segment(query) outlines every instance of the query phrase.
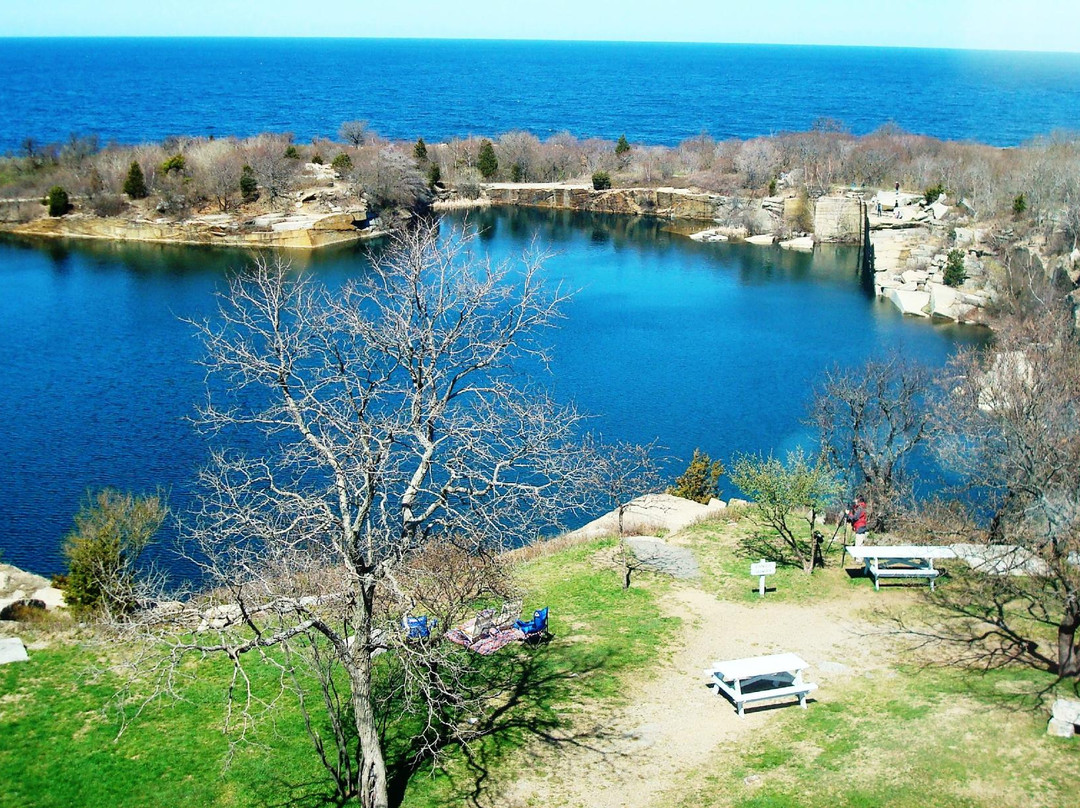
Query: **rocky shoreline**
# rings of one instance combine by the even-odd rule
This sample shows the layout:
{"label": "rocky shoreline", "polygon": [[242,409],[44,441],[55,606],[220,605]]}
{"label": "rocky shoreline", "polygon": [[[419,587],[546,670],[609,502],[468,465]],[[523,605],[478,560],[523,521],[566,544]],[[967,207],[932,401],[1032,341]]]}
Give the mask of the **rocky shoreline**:
{"label": "rocky shoreline", "polygon": [[[706,223],[713,226],[685,234],[700,242],[737,241],[811,252],[818,243],[854,243],[868,252],[875,293],[906,315],[985,325],[998,292],[993,270],[995,264],[994,225],[971,227],[972,211],[963,203],[953,205],[943,196],[931,203],[918,194],[843,188],[811,201],[787,187],[775,195],[758,198],[671,187],[633,187],[596,190],[589,183],[483,183],[475,195],[465,195],[452,188],[440,190],[430,208],[435,211],[502,206],[590,212]],[[25,223],[0,224],[0,230],[23,236],[130,241],[192,245],[309,250],[386,235],[369,213],[365,200],[350,197],[334,185],[333,173],[322,166],[307,164],[308,187],[296,192],[283,210],[245,217],[232,213],[208,214],[179,221],[148,217],[101,217],[83,213],[41,218]],[[955,287],[945,284],[944,270],[949,250],[963,250],[966,279]],[[1074,284],[1080,282],[1080,254],[1075,250],[1062,267]],[[1028,247],[1029,261],[1046,270],[1052,263]]]}

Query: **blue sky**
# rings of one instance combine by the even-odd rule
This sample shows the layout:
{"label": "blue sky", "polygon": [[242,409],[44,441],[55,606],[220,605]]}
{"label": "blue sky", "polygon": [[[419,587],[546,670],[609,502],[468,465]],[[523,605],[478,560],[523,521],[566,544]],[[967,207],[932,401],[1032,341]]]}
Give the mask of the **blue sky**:
{"label": "blue sky", "polygon": [[397,0],[323,0],[308,4],[287,0],[47,0],[0,0],[0,36],[344,36],[727,42],[940,47],[1080,52],[1080,0],[1029,0],[1025,3],[993,0],[675,0],[648,3],[631,0]]}

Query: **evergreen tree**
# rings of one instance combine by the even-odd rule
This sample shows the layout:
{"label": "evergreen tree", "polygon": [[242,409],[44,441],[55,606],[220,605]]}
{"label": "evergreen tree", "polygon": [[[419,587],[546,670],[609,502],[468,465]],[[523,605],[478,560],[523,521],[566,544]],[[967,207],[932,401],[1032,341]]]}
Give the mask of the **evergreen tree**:
{"label": "evergreen tree", "polygon": [[413,153],[414,153],[414,158],[417,163],[424,163],[428,161],[428,155],[426,145],[422,137],[415,142]]}
{"label": "evergreen tree", "polygon": [[710,457],[696,448],[685,472],[676,479],[675,485],[668,489],[668,493],[677,496],[705,504],[711,499],[719,496],[719,479],[726,471],[720,460],[712,461]]}
{"label": "evergreen tree", "polygon": [[481,145],[477,162],[477,167],[485,179],[490,179],[494,177],[498,170],[498,162],[493,145],[490,140],[484,140]]}
{"label": "evergreen tree", "polygon": [[245,203],[249,203],[258,199],[258,195],[257,181],[253,170],[250,165],[245,164],[242,168],[239,183],[242,199]]}
{"label": "evergreen tree", "polygon": [[46,202],[48,206],[49,216],[54,217],[59,217],[64,215],[70,210],[69,197],[66,191],[60,186],[54,186],[49,191],[46,198]]}
{"label": "evergreen tree", "polygon": [[441,171],[439,163],[435,162],[431,162],[427,172],[427,177],[429,186],[433,187],[441,181]]}
{"label": "evergreen tree", "polygon": [[122,190],[131,200],[143,199],[148,196],[148,191],[143,173],[140,165],[137,161],[133,161],[130,166],[129,171],[125,180]]}
{"label": "evergreen tree", "polygon": [[631,151],[631,147],[624,134],[619,136],[619,138],[615,147],[615,155],[622,158]]}

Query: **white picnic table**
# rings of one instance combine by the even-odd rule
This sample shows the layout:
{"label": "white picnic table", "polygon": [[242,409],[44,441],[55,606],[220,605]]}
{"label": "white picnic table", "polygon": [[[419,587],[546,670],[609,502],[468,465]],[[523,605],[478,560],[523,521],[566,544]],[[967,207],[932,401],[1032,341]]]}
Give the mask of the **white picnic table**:
{"label": "white picnic table", "polygon": [[723,661],[713,661],[711,669],[705,670],[709,685],[717,686],[717,694],[724,693],[734,702],[739,716],[744,716],[744,703],[796,695],[801,707],[806,709],[806,695],[817,688],[816,683],[802,681],[802,671],[810,665],[800,657],[792,653],[782,653],[770,655]]}
{"label": "white picnic table", "polygon": [[944,546],[894,545],[872,546],[868,545],[847,546],[846,551],[854,559],[862,561],[868,574],[873,578],[875,590],[879,590],[879,578],[927,578],[933,591],[936,577],[942,572],[934,567],[934,560],[956,558],[956,554],[952,548]]}

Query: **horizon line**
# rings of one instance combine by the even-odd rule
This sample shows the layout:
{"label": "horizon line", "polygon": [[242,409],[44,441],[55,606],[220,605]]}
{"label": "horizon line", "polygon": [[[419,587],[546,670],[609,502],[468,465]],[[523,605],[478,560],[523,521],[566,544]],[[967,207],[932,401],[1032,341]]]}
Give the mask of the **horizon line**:
{"label": "horizon line", "polygon": [[1023,48],[1003,48],[926,45],[825,43],[676,40],[636,40],[571,38],[541,39],[530,37],[448,37],[292,35],[196,34],[62,34],[16,34],[0,35],[0,41],[9,40],[240,40],[343,41],[464,42],[638,45],[684,45],[864,49],[891,50],[916,50],[982,53],[1002,53],[1079,56],[1080,50],[1035,50]]}

